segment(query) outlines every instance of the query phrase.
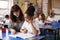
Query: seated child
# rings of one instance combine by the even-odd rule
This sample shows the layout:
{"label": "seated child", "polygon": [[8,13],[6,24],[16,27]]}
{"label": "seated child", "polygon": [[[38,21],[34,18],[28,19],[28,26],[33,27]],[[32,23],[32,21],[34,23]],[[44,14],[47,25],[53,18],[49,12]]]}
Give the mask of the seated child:
{"label": "seated child", "polygon": [[[25,21],[24,21],[23,25],[20,31],[23,33],[29,33],[35,36],[40,34],[39,27],[36,26],[36,23],[33,21],[33,16],[34,16],[34,10],[33,10],[33,7],[30,7],[29,9],[27,9],[26,13],[25,13],[24,17],[25,17]],[[31,9],[32,8],[32,9]],[[32,10],[32,11],[31,10]]]}
{"label": "seated child", "polygon": [[45,35],[45,29],[44,31],[45,23],[45,15],[43,14],[39,14],[38,18],[35,19],[36,24],[39,28],[41,33],[39,34],[41,35]]}
{"label": "seated child", "polygon": [[51,13],[48,17],[47,20],[49,22],[55,22],[54,17],[55,15],[53,9]]}
{"label": "seated child", "polygon": [[36,24],[39,28],[43,28],[43,27],[45,23],[45,15],[43,14],[39,14],[38,18],[35,19],[35,22],[38,24]]}

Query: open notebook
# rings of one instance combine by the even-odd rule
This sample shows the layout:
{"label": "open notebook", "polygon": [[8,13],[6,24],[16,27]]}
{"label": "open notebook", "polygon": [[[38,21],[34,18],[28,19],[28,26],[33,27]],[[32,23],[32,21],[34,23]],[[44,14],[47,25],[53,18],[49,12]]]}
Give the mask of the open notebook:
{"label": "open notebook", "polygon": [[35,35],[33,35],[29,33],[23,34],[25,33],[18,33],[14,35],[8,35],[11,37],[17,38],[15,37],[23,38],[24,39],[33,37]]}

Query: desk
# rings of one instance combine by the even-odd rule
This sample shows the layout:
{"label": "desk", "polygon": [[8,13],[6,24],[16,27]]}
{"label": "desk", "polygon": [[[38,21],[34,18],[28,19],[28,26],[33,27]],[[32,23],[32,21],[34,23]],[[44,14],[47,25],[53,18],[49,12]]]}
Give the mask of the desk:
{"label": "desk", "polygon": [[[58,25],[57,27],[49,25],[45,25],[43,28],[39,28],[42,29],[46,32],[45,33],[43,32],[45,35],[46,38],[46,35],[50,35],[48,36],[53,35],[55,36],[53,37],[54,39],[55,40],[57,39],[56,36],[58,33],[57,34],[58,29]],[[49,36],[49,38],[50,40],[51,38]],[[52,33],[53,33],[54,34],[52,34]],[[53,36],[51,36],[51,37],[52,37]],[[47,38],[47,39],[48,39],[48,38]]]}
{"label": "desk", "polygon": [[[28,40],[28,39],[16,38],[10,37],[6,38],[6,33],[4,33],[2,34],[3,40],[7,39],[6,40],[8,39],[9,40]],[[41,39],[45,38],[45,36],[35,36],[30,38],[36,38],[40,40]],[[9,32],[9,34],[10,34],[10,33]]]}
{"label": "desk", "polygon": [[[48,35],[53,34],[54,36],[54,40],[57,40],[56,36],[57,37],[56,35],[59,33],[57,33],[58,29],[58,27],[54,28],[54,27],[50,28],[45,28],[46,32],[46,34],[50,34]],[[52,32],[53,32],[53,33],[52,34]]]}
{"label": "desk", "polygon": [[57,40],[60,40],[59,36],[60,38],[60,26],[58,29],[58,35]]}

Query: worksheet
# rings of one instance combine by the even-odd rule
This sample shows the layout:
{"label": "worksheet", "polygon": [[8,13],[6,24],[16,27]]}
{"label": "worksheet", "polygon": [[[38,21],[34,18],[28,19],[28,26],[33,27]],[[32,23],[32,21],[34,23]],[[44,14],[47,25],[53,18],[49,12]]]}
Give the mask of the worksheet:
{"label": "worksheet", "polygon": [[16,37],[23,38],[24,39],[33,37],[35,35],[33,35],[29,33],[23,34],[25,33],[18,33],[14,35],[8,35],[11,37],[18,38]]}

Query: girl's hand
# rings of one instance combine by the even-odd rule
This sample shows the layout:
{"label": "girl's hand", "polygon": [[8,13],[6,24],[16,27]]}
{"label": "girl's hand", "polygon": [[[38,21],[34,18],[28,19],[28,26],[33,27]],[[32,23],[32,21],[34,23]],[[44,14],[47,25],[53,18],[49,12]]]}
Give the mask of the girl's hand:
{"label": "girl's hand", "polygon": [[12,35],[16,34],[16,31],[14,29],[10,29]]}
{"label": "girl's hand", "polygon": [[28,30],[24,29],[19,30],[23,33],[27,33],[27,31]]}

